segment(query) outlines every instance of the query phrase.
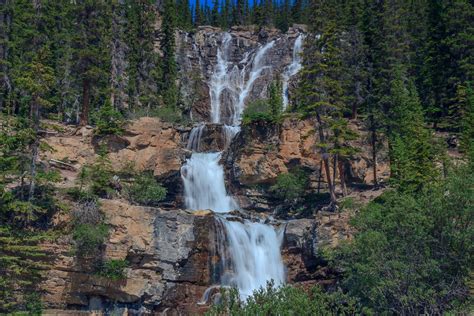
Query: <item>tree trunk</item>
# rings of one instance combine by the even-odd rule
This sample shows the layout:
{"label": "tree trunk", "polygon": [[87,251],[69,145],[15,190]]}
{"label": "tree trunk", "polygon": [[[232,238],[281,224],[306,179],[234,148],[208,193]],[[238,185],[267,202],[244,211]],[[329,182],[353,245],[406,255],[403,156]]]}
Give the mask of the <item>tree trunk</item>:
{"label": "tree trunk", "polygon": [[34,141],[32,145],[32,152],[30,170],[30,181],[28,197],[28,201],[31,201],[34,197],[35,188],[36,168],[36,164],[38,155],[39,141],[39,124],[40,120],[39,115],[40,115],[39,110],[39,105],[37,97],[33,97],[33,101],[31,109],[31,118],[33,121],[35,137]]}
{"label": "tree trunk", "polygon": [[90,103],[90,80],[88,79],[83,79],[82,108],[80,118],[80,123],[79,121],[80,126],[84,126],[88,124],[89,117]]}
{"label": "tree trunk", "polygon": [[376,186],[378,185],[377,176],[377,157],[376,142],[377,144],[376,133],[374,129],[371,132],[371,143],[372,151],[373,171],[373,185]]}
{"label": "tree trunk", "polygon": [[321,160],[319,168],[318,182],[317,193],[320,194],[321,185],[322,175],[322,164],[323,164],[322,160]]}
{"label": "tree trunk", "polygon": [[333,156],[333,178],[332,176],[333,182],[333,190],[335,193],[336,189],[336,185],[337,173],[338,155],[336,154],[335,154]]}
{"label": "tree trunk", "polygon": [[[330,164],[328,154],[326,149],[322,146],[321,149],[322,158],[325,171],[329,190],[330,196],[331,205],[330,206],[334,207],[336,204],[336,197],[333,186],[331,177],[330,168]],[[322,121],[320,116],[317,112],[316,116],[318,124],[318,132],[320,140],[321,143],[325,143],[325,138],[323,129],[322,125]]]}
{"label": "tree trunk", "polygon": [[347,196],[347,189],[345,179],[345,172],[344,163],[340,158],[338,161],[338,167],[340,179],[343,196]]}

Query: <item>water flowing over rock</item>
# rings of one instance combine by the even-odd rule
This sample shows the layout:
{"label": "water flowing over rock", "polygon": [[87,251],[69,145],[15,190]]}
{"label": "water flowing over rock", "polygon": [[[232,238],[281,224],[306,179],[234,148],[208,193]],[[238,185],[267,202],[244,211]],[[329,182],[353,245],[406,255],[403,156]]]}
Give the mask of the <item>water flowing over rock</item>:
{"label": "water flowing over rock", "polygon": [[234,272],[222,275],[221,280],[221,284],[235,287],[239,289],[239,294],[242,299],[246,299],[253,294],[255,290],[266,286],[267,282],[273,281],[275,286],[279,286],[285,283],[285,273],[282,258],[280,252],[280,246],[282,243],[283,233],[275,230],[271,225],[255,222],[251,222],[246,220],[242,222],[222,220],[223,224],[226,228],[230,257],[230,261],[225,262],[231,267],[225,267]]}
{"label": "water flowing over rock", "polygon": [[301,70],[302,66],[302,58],[301,54],[303,50],[303,45],[304,35],[301,33],[295,41],[293,51],[293,56],[292,54],[293,59],[291,64],[286,67],[282,75],[282,86],[283,106],[283,110],[286,110],[289,104],[289,83],[290,79],[294,76]]}
{"label": "water flowing over rock", "polygon": [[[263,76],[270,74],[273,67],[270,57],[275,56],[270,54],[279,38],[260,44],[254,49],[246,51],[237,62],[235,56],[235,42],[239,43],[239,38],[229,33],[225,32],[218,35],[216,59],[212,74],[208,80],[210,105],[210,114],[207,120],[215,124],[223,124],[223,131],[226,147],[240,130],[241,116],[249,98],[258,96],[254,89],[255,83]],[[225,215],[218,219],[225,230],[225,241],[221,250],[225,249],[221,255],[222,272],[220,278],[220,285],[238,287],[242,299],[245,299],[272,279],[276,286],[285,283],[285,275],[280,250],[283,235],[276,232],[273,226],[244,219],[240,221],[227,220]],[[184,184],[186,207],[193,210],[209,209],[221,213],[231,211],[239,207],[233,198],[228,195],[225,186],[223,166],[219,164],[221,152],[200,153],[202,149],[201,142],[206,125],[199,125],[192,130],[187,147],[195,151],[182,168],[182,177]],[[285,82],[296,72],[290,64],[291,72]],[[301,41],[299,36],[295,42]]]}
{"label": "water flowing over rock", "polygon": [[223,168],[219,164],[221,154],[218,152],[216,153],[194,153],[182,168],[181,172],[184,183],[185,195],[185,201],[186,207],[192,210],[200,210],[209,209],[218,212],[225,212],[239,208],[232,197],[228,196],[225,188]]}
{"label": "water flowing over rock", "polygon": [[259,31],[251,27],[235,27],[225,33],[216,28],[201,27],[194,33],[180,32],[178,37],[177,44],[179,54],[178,63],[180,76],[181,95],[194,120],[218,123],[229,125],[238,125],[242,111],[248,103],[268,96],[268,85],[283,74],[287,76],[280,79],[287,82],[284,95],[291,94],[291,77],[296,74],[299,54],[295,54],[299,46],[298,41],[302,39],[300,35],[305,31],[304,26],[294,25],[285,34],[273,29],[263,29]]}

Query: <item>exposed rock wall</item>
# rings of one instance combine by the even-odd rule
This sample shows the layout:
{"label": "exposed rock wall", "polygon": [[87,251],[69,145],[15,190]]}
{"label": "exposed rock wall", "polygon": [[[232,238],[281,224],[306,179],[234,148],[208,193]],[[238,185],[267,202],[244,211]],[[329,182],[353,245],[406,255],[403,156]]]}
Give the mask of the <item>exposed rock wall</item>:
{"label": "exposed rock wall", "polygon": [[[166,310],[191,314],[203,312],[207,307],[197,304],[208,287],[218,283],[216,267],[219,261],[216,242],[217,227],[213,213],[208,211],[194,212],[135,206],[121,200],[101,200],[101,206],[110,227],[110,233],[102,252],[103,257],[107,259],[126,259],[130,265],[126,270],[126,279],[113,281],[95,274],[89,262],[97,258],[78,259],[74,255],[70,236],[63,236],[54,242],[45,243],[43,248],[51,254],[51,269],[45,272],[45,277],[42,285],[45,306],[49,309],[74,309],[108,311],[126,308],[129,313],[153,313]],[[290,222],[285,226],[285,240],[283,252],[289,283],[314,280],[316,274],[321,280],[325,277],[318,263],[318,245],[328,238],[318,235],[317,221],[309,219]],[[66,215],[57,224],[66,224],[69,220]]]}
{"label": "exposed rock wall", "polygon": [[[240,205],[249,209],[255,209],[268,210],[272,199],[268,192],[254,189],[256,185],[267,187],[275,182],[278,175],[287,172],[295,167],[301,167],[309,174],[311,190],[324,192],[328,189],[320,152],[318,148],[319,140],[315,134],[316,122],[312,120],[304,120],[288,117],[280,124],[272,124],[244,126],[241,132],[236,138],[224,158],[228,178],[232,183],[233,194],[239,198]],[[373,184],[373,163],[371,154],[372,150],[367,133],[358,121],[351,121],[349,127],[359,135],[358,139],[349,144],[359,151],[344,162],[345,170],[344,178],[347,184],[355,188],[361,185],[366,186]],[[389,175],[389,170],[386,144],[378,147],[377,162],[377,178],[379,183],[386,181]],[[339,184],[339,174],[335,183]]]}

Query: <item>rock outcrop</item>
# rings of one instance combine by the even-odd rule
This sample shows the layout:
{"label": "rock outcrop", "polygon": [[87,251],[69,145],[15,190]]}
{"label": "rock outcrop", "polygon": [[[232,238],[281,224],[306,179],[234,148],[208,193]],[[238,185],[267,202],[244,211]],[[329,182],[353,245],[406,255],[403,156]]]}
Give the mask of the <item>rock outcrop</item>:
{"label": "rock outcrop", "polygon": [[199,307],[196,303],[206,288],[213,283],[211,272],[212,237],[214,221],[212,213],[192,213],[180,210],[172,211],[131,205],[125,202],[116,200],[101,200],[102,209],[111,230],[102,254],[105,259],[127,259],[126,279],[115,281],[96,275],[90,271],[88,262],[82,262],[72,254],[72,245],[68,237],[60,238],[56,243],[44,244],[45,249],[52,254],[52,269],[46,273],[43,285],[44,301],[48,308],[102,310],[118,307],[125,307],[136,312],[152,312],[169,308],[190,312],[199,312]]}
{"label": "rock outcrop", "polygon": [[[288,117],[280,124],[255,124],[244,126],[223,158],[227,174],[233,185],[233,194],[237,196],[242,206],[249,209],[255,209],[268,210],[271,203],[271,196],[268,192],[255,190],[255,186],[267,187],[275,183],[277,176],[282,173],[286,173],[296,167],[302,168],[309,176],[311,190],[325,192],[327,188],[326,178],[322,164],[321,154],[317,147],[320,142],[315,133],[316,124],[312,119],[304,120]],[[371,155],[372,149],[368,140],[368,134],[357,121],[351,121],[349,127],[359,135],[356,141],[351,141],[350,145],[358,150],[351,158],[344,160],[344,180],[349,187],[370,186],[373,182],[373,163]],[[386,143],[377,153],[377,180],[381,184],[388,179],[389,171]],[[339,174],[335,182],[339,185]]]}
{"label": "rock outcrop", "polygon": [[[110,233],[102,251],[103,259],[125,259],[128,263],[124,280],[114,281],[95,274],[90,262],[99,258],[90,258],[82,259],[74,256],[73,245],[70,236],[63,236],[54,242],[45,243],[43,247],[50,253],[51,269],[45,272],[42,288],[44,295],[43,300],[47,309],[65,310],[69,309],[107,311],[126,309],[129,314],[151,314],[163,311],[190,314],[202,313],[207,307],[197,304],[208,287],[219,283],[216,267],[219,261],[216,242],[218,226],[212,212],[208,211],[189,212],[182,210],[169,210],[131,205],[125,201],[115,200],[101,200],[101,206],[110,227]],[[321,220],[307,219],[291,221],[285,224],[285,240],[282,251],[287,270],[288,282],[292,283],[306,281],[321,282],[330,280],[319,258],[319,246],[333,243],[333,234],[345,235],[345,227],[335,215],[324,215]],[[66,224],[69,220],[65,215],[56,225]],[[333,230],[329,227],[337,224],[337,232],[327,233]],[[319,222],[325,229],[319,230]]]}

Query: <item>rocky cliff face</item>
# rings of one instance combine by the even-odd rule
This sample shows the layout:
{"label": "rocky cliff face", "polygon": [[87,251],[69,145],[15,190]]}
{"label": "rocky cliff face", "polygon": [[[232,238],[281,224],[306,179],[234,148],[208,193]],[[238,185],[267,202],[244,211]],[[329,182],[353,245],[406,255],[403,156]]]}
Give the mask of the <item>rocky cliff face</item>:
{"label": "rocky cliff face", "polygon": [[[95,258],[80,258],[74,256],[72,239],[66,228],[70,219],[68,214],[57,214],[52,225],[64,229],[64,234],[53,242],[44,243],[43,247],[50,253],[51,266],[44,274],[43,290],[45,306],[53,311],[78,310],[137,315],[163,313],[168,314],[200,314],[209,307],[198,303],[208,288],[219,284],[223,229],[212,212],[207,210],[191,212],[183,209],[183,184],[180,173],[182,165],[191,154],[187,142],[198,134],[199,146],[190,146],[197,151],[224,151],[221,162],[225,167],[227,191],[237,198],[248,217],[258,216],[255,211],[272,212],[276,205],[268,188],[280,174],[299,166],[310,175],[310,191],[325,192],[327,186],[321,168],[321,156],[317,149],[318,141],[314,134],[315,121],[301,120],[289,116],[279,125],[245,125],[229,145],[228,129],[221,124],[208,124],[199,128],[172,125],[155,118],[142,118],[129,122],[122,136],[95,137],[91,127],[75,128],[59,125],[57,134],[48,134],[46,140],[51,150],[40,154],[41,163],[60,170],[63,181],[57,185],[65,189],[74,186],[80,170],[85,165],[95,163],[100,150],[105,147],[114,170],[119,170],[132,167],[138,171],[151,171],[168,189],[167,199],[157,208],[132,205],[118,197],[114,200],[101,200],[101,206],[110,227],[110,233],[101,252],[103,259],[124,259],[129,263],[124,280],[115,281],[96,275],[89,262]],[[226,34],[215,28],[203,27],[192,33],[180,32],[177,41],[178,62],[180,74],[180,88],[187,108],[194,121],[215,122],[210,116],[210,107],[217,102],[222,106],[220,122],[227,122],[232,114],[226,104],[234,99],[232,88],[245,89],[245,103],[267,96],[267,88],[277,75],[285,72],[294,57],[294,45],[305,27],[294,26],[286,35],[274,30],[256,30],[250,27],[230,29]],[[306,219],[272,220],[272,224],[283,230],[284,240],[281,251],[286,271],[286,281],[290,283],[313,283],[332,284],[334,278],[320,255],[322,248],[334,246],[351,236],[349,224],[350,212],[334,213],[320,212],[316,204],[310,206],[310,212]],[[355,120],[350,126],[361,135],[352,145],[362,150],[352,158],[344,161],[345,169],[344,178],[351,187],[370,184],[372,180],[372,161],[365,131]],[[235,73],[224,80],[237,80],[218,93],[219,100],[212,100],[212,90],[222,84],[209,84],[213,80],[222,80],[215,77],[217,64],[225,65],[226,70]],[[378,158],[377,173],[380,181],[388,176],[387,160],[382,149]],[[296,76],[288,82],[290,92]],[[252,68],[258,63],[258,72]]]}
{"label": "rocky cliff face", "polygon": [[[234,141],[224,157],[228,178],[232,183],[233,194],[237,196],[241,206],[250,209],[268,211],[272,206],[272,194],[268,191],[268,187],[275,183],[278,174],[289,172],[292,168],[300,167],[309,175],[311,191],[327,192],[327,185],[318,145],[319,141],[315,134],[317,126],[315,121],[289,117],[284,120],[282,124],[274,124],[244,126],[241,132]],[[353,189],[370,186],[373,182],[373,165],[368,134],[363,128],[358,121],[352,121],[349,127],[359,135],[357,140],[351,142],[351,146],[358,149],[357,153],[344,161],[345,171],[343,176],[347,185]],[[386,147],[378,150],[376,167],[378,183],[382,183],[388,179],[389,169]],[[335,181],[339,186],[339,178]],[[259,190],[255,187],[264,188]]]}
{"label": "rocky cliff face", "polygon": [[[87,262],[72,255],[72,245],[69,236],[63,236],[55,242],[45,243],[43,248],[51,254],[51,269],[47,271],[42,286],[45,304],[48,309],[70,309],[125,312],[132,314],[153,313],[163,311],[191,314],[203,312],[208,306],[198,304],[207,288],[218,283],[216,271],[219,262],[218,243],[217,237],[219,233],[213,213],[209,211],[193,212],[135,206],[119,200],[101,200],[102,209],[111,228],[109,236],[102,254],[105,259],[125,259],[129,263],[124,280],[115,281],[96,275],[91,271]],[[308,219],[282,223],[285,228],[285,239],[283,250],[289,283],[313,280],[324,279],[324,269],[318,265],[318,247],[331,239],[318,233],[316,221]],[[57,225],[65,224],[68,220],[66,216],[57,221]]]}
{"label": "rocky cliff face", "polygon": [[[170,188],[165,208],[154,208],[132,205],[122,200],[101,200],[102,209],[111,228],[111,232],[104,246],[103,257],[107,259],[126,259],[129,263],[124,280],[113,281],[94,274],[87,262],[73,256],[71,235],[66,234],[54,242],[45,243],[44,247],[50,253],[51,269],[46,271],[43,286],[45,307],[57,310],[72,309],[125,312],[129,314],[154,313],[158,311],[200,313],[207,309],[206,305],[197,305],[206,289],[218,283],[218,268],[219,256],[217,244],[219,231],[213,213],[209,211],[190,212],[182,209],[180,167],[190,152],[185,147],[191,128],[172,126],[153,118],[142,118],[129,124],[124,135],[100,138],[94,137],[91,129],[87,127],[77,130],[65,126],[63,131],[46,139],[52,150],[41,154],[41,162],[61,171],[63,181],[59,186],[72,187],[82,165],[93,163],[97,156],[96,152],[101,145],[108,146],[110,160],[117,170],[132,162],[138,170],[150,170]],[[252,191],[252,185],[272,183],[278,174],[295,165],[310,169],[317,175],[321,158],[314,148],[315,141],[313,133],[314,122],[288,118],[279,126],[248,126],[238,135],[224,157],[232,189],[247,210],[271,210],[271,198],[264,193]],[[332,284],[333,277],[319,254],[321,248],[333,246],[352,235],[348,223],[351,213],[344,212],[339,214],[319,212],[309,218],[274,222],[285,231],[282,253],[286,269],[287,281],[291,283],[313,283]],[[350,173],[358,177],[358,182],[371,181],[366,165],[370,163],[364,148],[354,161],[348,161]],[[219,125],[209,125],[209,142],[220,140],[214,134],[222,135]],[[53,224],[58,227],[68,227],[69,214],[56,216]],[[381,163],[379,175],[383,176],[385,165]],[[357,146],[367,146],[361,139]]]}

